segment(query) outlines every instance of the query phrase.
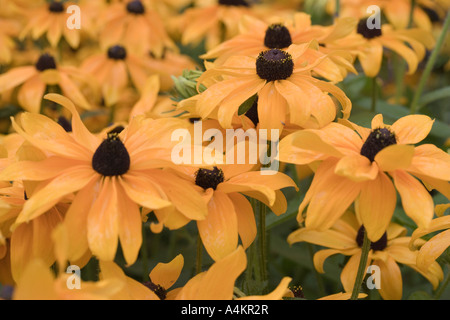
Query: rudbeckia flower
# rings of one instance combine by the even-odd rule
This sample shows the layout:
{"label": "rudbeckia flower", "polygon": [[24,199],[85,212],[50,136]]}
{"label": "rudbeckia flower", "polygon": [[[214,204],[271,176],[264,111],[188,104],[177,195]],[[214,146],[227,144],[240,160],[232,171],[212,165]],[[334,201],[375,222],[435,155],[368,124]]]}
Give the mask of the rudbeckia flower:
{"label": "rudbeckia flower", "polygon": [[131,51],[138,55],[142,55],[151,52],[157,57],[161,57],[165,48],[169,48],[176,49],[176,46],[166,32],[164,22],[158,13],[145,5],[144,1],[136,0],[128,0],[110,4],[100,16],[99,19],[102,23],[102,27],[100,31],[99,38],[100,45],[105,49],[118,43],[122,43]]}
{"label": "rudbeckia flower", "polygon": [[90,77],[73,66],[64,66],[57,64],[54,57],[48,53],[45,53],[40,56],[35,65],[18,66],[0,75],[0,93],[21,86],[17,94],[17,98],[20,105],[27,111],[35,113],[40,113],[42,99],[46,92],[47,86],[57,85],[61,89],[62,93],[68,97],[81,107],[85,109],[90,109],[91,107],[84,96],[81,89],[83,85],[91,88],[95,84],[88,78]]}
{"label": "rudbeckia flower", "polygon": [[[423,271],[419,270],[416,264],[417,251],[411,251],[408,246],[411,237],[406,237],[406,228],[394,223],[390,223],[386,230],[378,240],[371,242],[367,264],[365,270],[370,265],[375,265],[379,267],[381,276],[379,294],[386,300],[398,300],[402,298],[403,282],[400,268],[398,264],[403,264],[415,270],[425,277],[436,289],[439,283],[443,278],[443,272],[439,264],[435,263],[428,269]],[[324,273],[324,262],[330,255],[341,254],[349,257],[340,275],[341,282],[346,292],[352,292],[361,256],[365,225],[361,224],[360,215],[348,211],[340,219],[336,221],[330,229],[323,231],[312,230],[308,228],[301,228],[291,233],[287,239],[290,244],[304,241],[328,248],[317,251],[314,256],[314,266],[318,272]]]}
{"label": "rudbeckia flower", "polygon": [[103,53],[94,54],[86,58],[82,63],[80,67],[81,70],[95,78],[100,86],[105,105],[109,107],[117,103],[126,88],[133,85],[140,93],[147,78],[150,74],[150,71],[146,70],[142,59],[128,50],[123,45],[112,45]]}
{"label": "rudbeckia flower", "polygon": [[177,23],[178,29],[181,34],[181,43],[184,45],[198,45],[203,39],[205,42],[205,46],[207,50],[211,49],[218,45],[224,40],[226,40],[238,34],[238,25],[240,18],[246,15],[256,15],[251,9],[251,5],[250,1],[244,0],[196,0],[193,7],[186,9],[173,23]]}
{"label": "rudbeckia flower", "polygon": [[169,290],[175,283],[180,275],[184,264],[184,258],[180,253],[171,261],[167,263],[158,263],[152,270],[149,275],[149,280],[141,283],[132,278],[127,276],[119,266],[113,262],[100,261],[100,279],[106,280],[116,278],[125,283],[124,287],[118,294],[113,297],[114,299],[127,300],[174,300],[180,288]]}
{"label": "rudbeckia flower", "polygon": [[[247,264],[247,258],[243,247],[239,246],[226,256],[216,262],[207,270],[195,276],[186,283],[176,296],[176,300],[232,300],[235,283],[237,279],[245,269]],[[236,300],[281,300],[292,278],[284,277],[276,288],[270,294],[259,296],[246,296]]]}
{"label": "rudbeckia flower", "polygon": [[300,205],[297,219],[301,222],[303,213],[307,205],[305,224],[309,228],[324,231],[336,221],[354,201],[371,241],[376,241],[383,235],[391,220],[397,201],[397,190],[400,195],[404,211],[419,227],[428,227],[433,217],[434,206],[431,195],[417,178],[432,188],[436,189],[448,197],[450,192],[448,181],[450,180],[450,155],[431,144],[413,145],[425,139],[431,129],[434,121],[425,115],[410,115],[399,119],[391,125],[384,124],[382,114],[373,117],[371,129],[362,127],[345,120],[345,124],[333,123],[320,130],[302,130],[287,136],[280,143],[280,161],[301,164],[308,164],[316,161],[320,161],[309,189]]}
{"label": "rudbeckia flower", "polygon": [[27,222],[41,215],[67,195],[76,194],[64,219],[69,235],[70,241],[69,259],[77,260],[89,251],[100,259],[110,261],[114,259],[119,239],[127,264],[135,263],[142,241],[142,219],[140,206],[154,211],[173,206],[191,219],[204,219],[207,213],[206,206],[201,196],[193,192],[189,197],[180,197],[194,187],[190,183],[160,169],[172,165],[170,133],[176,128],[180,128],[180,121],[176,119],[168,119],[154,120],[135,117],[125,129],[117,127],[100,136],[90,133],[83,124],[72,102],[61,95],[49,94],[48,99],[64,106],[72,113],[72,132],[68,133],[53,120],[38,114],[25,113],[20,117],[21,127],[13,121],[14,128],[30,143],[46,153],[48,157],[42,161],[19,161],[7,167],[0,175],[2,180],[6,181],[10,180],[41,181],[36,192],[28,199],[17,219],[17,223]]}
{"label": "rudbeckia flower", "polygon": [[[256,58],[260,52],[270,49],[281,49],[285,50],[292,44],[298,44],[308,43],[315,40],[321,45],[318,49],[308,48],[303,55],[303,59],[309,63],[314,63],[315,60],[324,55],[332,52],[326,50],[324,45],[329,41],[332,41],[345,36],[353,30],[356,24],[356,20],[351,18],[344,19],[340,19],[331,26],[312,25],[310,15],[299,12],[288,18],[275,18],[269,23],[250,16],[243,16],[240,27],[240,34],[222,43],[205,54],[199,56],[203,59],[214,59],[215,65],[219,65],[233,55],[248,55]],[[342,52],[334,52],[313,68],[315,74],[335,82],[342,81],[348,71],[357,73],[352,64],[353,59],[350,54]]]}
{"label": "rudbeckia flower", "polygon": [[72,29],[67,27],[67,21],[70,15],[66,11],[69,6],[77,3],[53,0],[48,3],[44,1],[37,7],[28,11],[22,12],[27,15],[27,23],[18,37],[22,40],[31,33],[31,39],[36,40],[45,34],[48,41],[53,48],[56,48],[60,42],[62,36],[73,49],[79,48],[80,40],[80,35],[81,29],[74,28]]}
{"label": "rudbeckia flower", "polygon": [[237,113],[240,105],[253,96],[257,94],[258,102],[257,106],[260,129],[277,129],[282,131],[286,123],[303,127],[322,127],[335,119],[337,113],[335,103],[327,93],[331,93],[342,105],[344,118],[348,118],[352,103],[338,87],[328,82],[317,79],[311,76],[311,70],[322,61],[323,57],[316,60],[312,63],[303,66],[304,54],[311,44],[307,43],[302,45],[291,45],[286,51],[278,49],[272,49],[261,52],[257,58],[246,56],[232,56],[223,65],[211,68],[204,72],[198,80],[198,84],[203,84],[208,88],[197,96],[179,102],[181,108],[192,100],[197,100],[196,111],[203,119],[210,117],[217,119],[223,128],[231,128],[232,119]]}
{"label": "rudbeckia flower", "polygon": [[415,28],[400,30],[395,30],[390,24],[384,24],[379,28],[368,28],[368,18],[362,18],[359,22],[353,33],[343,38],[327,43],[327,48],[334,50],[345,50],[353,54],[359,61],[366,76],[371,77],[377,76],[380,70],[383,56],[383,49],[389,49],[396,53],[404,59],[408,65],[408,74],[413,74],[416,70],[418,65],[425,56],[427,48],[429,50],[433,48],[435,41],[431,33],[423,29]]}
{"label": "rudbeckia flower", "polygon": [[[271,209],[275,214],[279,215],[285,212],[287,203],[281,189],[289,187],[297,187],[290,177],[280,172],[272,172],[273,174],[262,175],[260,171],[252,171],[254,165],[248,164],[215,165],[212,169],[202,168],[198,169],[190,167],[186,168],[177,168],[186,179],[195,183],[198,188],[197,192],[203,195],[204,200],[208,207],[208,212],[205,219],[197,221],[198,231],[204,246],[209,255],[216,261],[233,252],[237,247],[240,238],[245,249],[249,247],[255,238],[257,231],[255,216],[252,206],[245,196],[261,201]],[[158,218],[161,223],[168,224],[164,220],[170,218],[162,216]]]}
{"label": "rudbeckia flower", "polygon": [[[426,270],[450,245],[450,215],[437,217],[433,220],[427,228],[417,228],[411,236],[410,246],[412,250],[417,246],[421,246],[417,258],[417,266],[422,270]],[[439,232],[434,235],[425,243],[420,238],[428,234],[431,234],[435,232]],[[447,203],[446,208],[450,207]],[[419,243],[416,243],[417,239]]]}

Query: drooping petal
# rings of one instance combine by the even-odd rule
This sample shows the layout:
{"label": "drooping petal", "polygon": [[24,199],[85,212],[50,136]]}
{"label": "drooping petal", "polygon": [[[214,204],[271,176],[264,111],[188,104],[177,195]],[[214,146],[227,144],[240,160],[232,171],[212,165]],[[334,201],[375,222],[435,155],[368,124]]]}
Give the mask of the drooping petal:
{"label": "drooping petal", "polygon": [[356,204],[357,212],[367,232],[369,239],[373,242],[378,241],[386,231],[393,215],[396,204],[396,191],[393,184],[386,174],[382,172],[380,172],[375,180],[362,182],[361,194]]}
{"label": "drooping petal", "polygon": [[378,173],[379,169],[376,163],[370,161],[367,157],[360,155],[350,155],[342,158],[337,164],[335,169],[335,173],[342,176],[346,177],[356,182],[359,182],[369,180],[374,180]]}
{"label": "drooping petal", "polygon": [[242,195],[238,193],[231,193],[227,195],[233,203],[235,210],[237,218],[238,226],[238,232],[244,248],[245,250],[249,247],[256,237],[257,231],[256,227],[255,214],[251,205],[249,201]]}
{"label": "drooping petal", "polygon": [[391,173],[396,188],[400,194],[403,208],[408,216],[420,227],[427,227],[430,223],[434,214],[434,203],[430,194],[421,183],[406,172],[401,170],[397,170]]}
{"label": "drooping petal", "polygon": [[407,170],[414,173],[416,172],[436,179],[447,181],[450,181],[450,154],[446,153],[441,149],[432,144],[424,144],[419,146],[415,147],[415,151],[414,156],[411,163],[411,167]]}
{"label": "drooping petal", "polygon": [[286,122],[287,105],[286,101],[276,88],[273,82],[267,82],[258,94],[258,114],[260,129],[267,129],[265,130],[276,129],[282,131],[283,128]]}
{"label": "drooping petal", "polygon": [[25,82],[20,88],[17,96],[19,104],[26,110],[33,113],[39,113],[41,108],[41,102],[46,88],[46,84],[42,81],[38,75],[36,75]]}
{"label": "drooping petal", "polygon": [[380,270],[380,276],[379,278],[381,282],[379,291],[381,296],[386,300],[401,300],[402,296],[403,283],[400,268],[396,262],[393,258],[389,256],[386,261],[380,260],[374,260],[372,264],[379,266]]}
{"label": "drooping petal", "polygon": [[197,222],[198,230],[206,250],[214,261],[222,259],[231,253],[237,248],[238,242],[238,222],[233,203],[227,194],[217,191],[216,190],[208,205],[208,214],[206,218]]}
{"label": "drooping petal", "polygon": [[434,236],[423,245],[420,249],[417,258],[417,265],[420,269],[424,270],[428,270],[432,263],[435,262],[438,257],[441,256],[444,251],[449,247],[450,243],[450,229],[442,232]]}

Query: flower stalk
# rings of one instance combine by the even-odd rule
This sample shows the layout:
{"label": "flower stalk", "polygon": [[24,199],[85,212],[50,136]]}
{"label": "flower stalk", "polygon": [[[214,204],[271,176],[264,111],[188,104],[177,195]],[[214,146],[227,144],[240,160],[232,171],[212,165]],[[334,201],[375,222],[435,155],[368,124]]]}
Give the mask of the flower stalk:
{"label": "flower stalk", "polygon": [[370,249],[371,242],[368,237],[367,235],[367,231],[364,230],[364,237],[360,261],[355,282],[350,300],[357,300],[359,294],[365,273]]}

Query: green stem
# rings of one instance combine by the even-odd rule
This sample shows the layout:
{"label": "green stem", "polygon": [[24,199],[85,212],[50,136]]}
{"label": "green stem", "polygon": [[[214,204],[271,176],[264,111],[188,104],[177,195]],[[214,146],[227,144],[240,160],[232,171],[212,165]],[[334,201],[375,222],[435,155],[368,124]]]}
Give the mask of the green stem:
{"label": "green stem", "polygon": [[197,239],[197,243],[196,262],[196,274],[198,274],[202,272],[202,265],[203,249],[203,245],[202,240],[200,234],[198,234]]}
{"label": "green stem", "polygon": [[447,268],[449,272],[448,273],[445,280],[441,285],[437,291],[436,291],[435,295],[435,299],[438,300],[439,300],[441,296],[447,287],[447,286],[450,282],[450,267],[448,268]]}
{"label": "green stem", "polygon": [[266,206],[260,202],[259,205],[259,244],[260,260],[260,264],[261,280],[263,284],[267,279],[267,250],[266,227]]}
{"label": "green stem", "polygon": [[335,0],[335,16],[336,18],[339,17],[340,13],[340,0]]}
{"label": "green stem", "polygon": [[441,33],[431,54],[423,72],[416,91],[413,97],[410,108],[410,113],[413,114],[417,113],[419,106],[419,99],[420,99],[426,83],[430,75],[438,56],[445,39],[447,32],[448,27],[449,29],[450,23],[450,10],[449,10],[445,19],[442,29]]}
{"label": "green stem", "polygon": [[364,231],[364,240],[363,242],[361,256],[353,289],[352,294],[350,300],[357,300],[366,271],[366,269],[370,247],[371,243],[367,236],[367,231]]}
{"label": "green stem", "polygon": [[313,266],[312,264],[312,269],[314,272],[317,282],[319,289],[320,294],[321,296],[325,296],[326,295],[325,290],[325,288],[322,277],[320,275],[314,266],[313,257],[314,259],[314,251],[313,247],[311,243],[307,243],[308,247],[308,249],[311,259]]}
{"label": "green stem", "polygon": [[377,94],[377,88],[376,77],[373,77],[372,80],[372,98],[371,109],[372,113],[374,113],[376,112]]}

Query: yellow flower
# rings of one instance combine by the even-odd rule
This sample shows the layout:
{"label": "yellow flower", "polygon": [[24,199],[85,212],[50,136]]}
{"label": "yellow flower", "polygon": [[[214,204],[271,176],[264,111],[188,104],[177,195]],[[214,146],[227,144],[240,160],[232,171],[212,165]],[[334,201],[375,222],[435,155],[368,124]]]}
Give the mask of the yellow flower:
{"label": "yellow flower", "polygon": [[288,18],[275,18],[269,23],[250,16],[243,16],[240,27],[240,34],[222,43],[205,54],[200,56],[203,59],[214,59],[215,65],[219,65],[224,62],[232,55],[248,55],[256,58],[260,52],[270,49],[281,49],[285,50],[292,44],[301,44],[308,43],[315,40],[322,45],[316,50],[312,48],[308,48],[303,55],[303,60],[312,63],[326,54],[331,54],[312,69],[315,74],[335,82],[342,81],[348,71],[356,73],[356,70],[353,68],[351,55],[343,52],[333,52],[324,48],[326,43],[344,37],[353,30],[356,24],[356,20],[351,18],[337,20],[332,26],[328,26],[312,25],[310,16],[305,13],[299,12]]}
{"label": "yellow flower", "polygon": [[[72,112],[72,132],[69,134],[55,122],[43,115],[24,113],[20,118],[23,129],[13,121],[13,126],[28,142],[46,152],[48,156],[44,161],[20,161],[12,164],[1,173],[1,180],[24,180],[41,181],[39,190],[35,192],[25,204],[16,222],[27,222],[39,216],[67,195],[76,194],[64,220],[70,237],[70,260],[78,259],[90,251],[100,259],[111,261],[115,256],[119,238],[127,263],[131,264],[135,262],[142,242],[140,206],[156,211],[173,206],[192,220],[202,219],[207,215],[206,206],[200,195],[190,191],[193,187],[190,183],[160,169],[172,165],[170,133],[176,128],[180,128],[180,119],[168,119],[154,120],[135,117],[125,129],[117,127],[104,133],[106,137],[94,135],[87,130],[70,100],[60,95],[51,94],[46,97],[50,100],[62,105]],[[187,193],[190,197],[182,197]]]}
{"label": "yellow flower", "polygon": [[[303,65],[304,54],[311,44],[307,43],[302,45],[291,45],[288,50],[272,49],[261,52],[257,58],[246,56],[232,56],[223,65],[209,69],[198,79],[198,83],[206,85],[207,89],[197,96],[184,100],[179,103],[180,108],[194,100],[196,101],[196,112],[204,119],[209,117],[217,119],[223,128],[231,128],[233,117],[237,115],[240,105],[253,96],[257,95],[257,106],[260,129],[277,129],[282,131],[286,123],[303,127],[321,128],[335,119],[337,111],[335,103],[327,93],[330,93],[336,97],[342,105],[344,118],[348,118],[352,103],[338,87],[328,82],[317,79],[311,76],[311,71],[323,58],[316,59],[314,63]],[[301,105],[297,101],[302,101]]]}
{"label": "yellow flower", "polygon": [[[425,228],[417,228],[413,233],[411,237],[410,245],[412,249],[418,245],[423,244],[421,245],[417,259],[417,266],[422,270],[426,270],[450,245],[450,216],[440,216],[432,220],[429,226]],[[420,242],[420,238],[426,235],[437,231],[441,231],[432,237],[424,244]],[[450,207],[450,203],[443,206],[443,211]],[[420,243],[420,244],[415,243],[418,238]]]}
{"label": "yellow flower", "polygon": [[300,205],[297,219],[301,222],[304,208],[308,206],[306,213],[306,227],[323,231],[330,227],[354,201],[361,214],[361,218],[371,241],[376,241],[383,235],[391,220],[396,204],[396,191],[400,194],[403,207],[406,213],[418,226],[427,227],[433,218],[434,203],[431,195],[415,177],[449,197],[450,191],[448,182],[450,178],[450,155],[431,144],[414,145],[424,139],[430,131],[434,121],[424,115],[410,115],[399,119],[390,126],[383,123],[383,118],[381,113],[372,119],[372,129],[361,127],[348,121],[341,121],[347,125],[333,123],[320,130],[302,130],[285,137],[280,143],[280,161],[298,164],[306,164],[321,161],[316,171],[311,185]]}
{"label": "yellow flower", "polygon": [[67,7],[77,3],[71,2],[66,2],[55,0],[49,2],[51,3],[43,2],[37,7],[24,12],[27,16],[27,23],[20,34],[19,38],[22,40],[31,33],[32,40],[36,40],[44,34],[52,47],[56,48],[60,42],[62,36],[73,49],[79,48],[81,29],[74,28],[72,29],[67,27],[67,21],[70,15],[66,13]]}
{"label": "yellow flower", "polygon": [[365,74],[369,77],[373,77],[377,76],[380,70],[383,56],[383,50],[388,49],[393,51],[402,57],[408,63],[408,74],[413,74],[416,70],[418,65],[425,56],[427,48],[429,51],[434,45],[435,41],[431,33],[422,29],[416,28],[401,30],[394,30],[392,26],[387,24],[381,25],[381,28],[368,28],[368,19],[364,18],[359,21],[357,26],[351,34],[343,38],[327,43],[327,48],[334,50],[344,50],[350,52],[358,59]]}
{"label": "yellow flower", "polygon": [[[443,277],[443,272],[439,264],[435,263],[431,265],[424,271],[418,269],[416,262],[418,252],[409,250],[408,244],[411,238],[406,236],[406,229],[398,224],[390,223],[384,234],[376,241],[372,241],[366,266],[375,265],[379,267],[380,277],[380,295],[387,300],[398,300],[402,298],[403,284],[399,263],[406,265],[417,271],[431,282],[435,290]],[[350,257],[343,269],[340,276],[341,282],[346,292],[352,291],[360,261],[365,225],[361,224],[360,216],[348,211],[340,219],[336,221],[330,229],[323,231],[312,230],[308,228],[301,228],[291,233],[288,237],[288,242],[291,244],[304,241],[325,247],[314,255],[314,266],[318,272],[324,273],[323,264],[328,257],[335,254],[342,254]]]}
{"label": "yellow flower", "polygon": [[131,51],[138,55],[144,55],[151,51],[157,57],[161,57],[165,48],[177,49],[175,45],[166,32],[162,17],[155,11],[147,7],[143,1],[135,0],[128,0],[110,4],[100,16],[99,19],[102,23],[102,27],[99,36],[99,42],[103,49],[121,43]]}
{"label": "yellow flower", "polygon": [[[245,196],[259,200],[273,210],[275,214],[279,215],[285,212],[287,203],[281,189],[288,187],[297,187],[290,177],[280,172],[272,172],[273,174],[262,175],[260,171],[252,171],[254,165],[244,164],[215,165],[212,169],[190,167],[182,168],[176,168],[180,175],[197,186],[196,192],[202,195],[209,211],[205,218],[196,222],[203,245],[212,259],[219,260],[234,251],[238,245],[239,237],[245,250],[255,239],[257,231],[254,214],[252,206]],[[190,222],[187,218],[172,214],[157,215],[161,229],[162,223],[170,229],[175,229]],[[156,224],[152,227],[156,231]]]}
{"label": "yellow flower", "polygon": [[140,57],[131,52],[125,47],[121,45],[111,45],[105,52],[94,54],[86,58],[82,63],[80,67],[81,70],[95,78],[100,86],[103,99],[106,106],[110,107],[118,102],[126,89],[127,88],[133,86],[140,92],[141,92],[147,78],[151,72],[145,68],[143,61]]}
{"label": "yellow flower", "polygon": [[118,293],[112,299],[139,300],[174,300],[179,289],[169,290],[178,279],[184,264],[184,257],[180,254],[168,263],[158,263],[152,270],[149,275],[149,281],[141,283],[126,275],[120,267],[113,262],[100,261],[100,279],[104,280],[113,279],[118,279],[125,284],[124,288]]}
{"label": "yellow flower", "polygon": [[0,92],[4,92],[20,86],[17,96],[19,104],[27,111],[36,113],[40,112],[42,98],[46,92],[47,86],[56,85],[61,89],[62,93],[68,97],[81,107],[85,109],[90,109],[91,107],[84,96],[81,90],[83,84],[91,88],[94,84],[90,81],[89,76],[72,66],[64,66],[57,64],[54,57],[47,53],[45,53],[40,56],[35,65],[18,66],[0,75]]}
{"label": "yellow flower", "polygon": [[[247,264],[247,259],[243,247],[239,246],[229,254],[216,262],[206,271],[195,276],[186,283],[176,296],[176,300],[232,300],[235,283],[237,279],[245,269]],[[237,299],[239,300],[281,300],[284,295],[291,280],[289,277],[284,277],[281,281],[277,288],[267,295],[259,296],[248,296]]]}

